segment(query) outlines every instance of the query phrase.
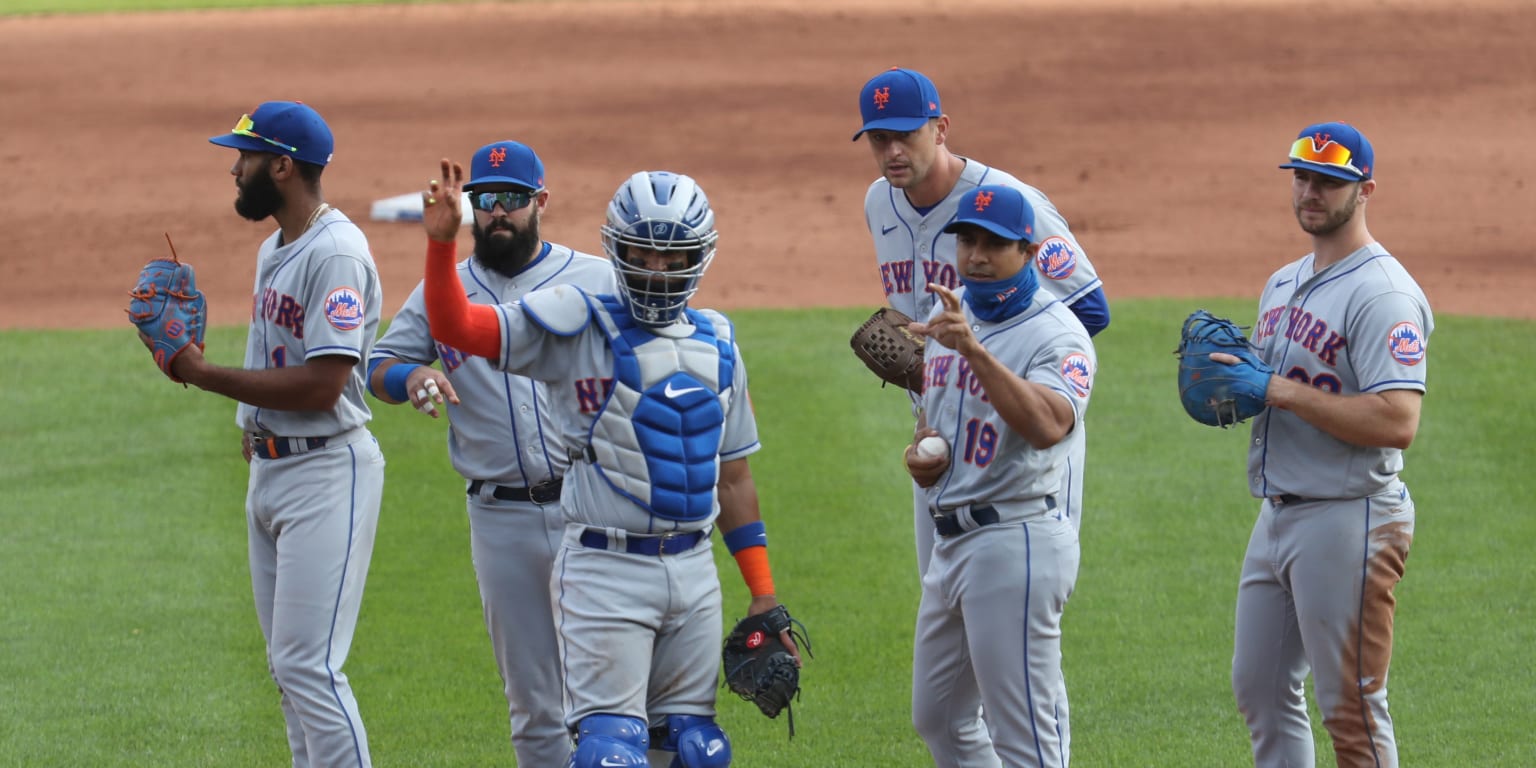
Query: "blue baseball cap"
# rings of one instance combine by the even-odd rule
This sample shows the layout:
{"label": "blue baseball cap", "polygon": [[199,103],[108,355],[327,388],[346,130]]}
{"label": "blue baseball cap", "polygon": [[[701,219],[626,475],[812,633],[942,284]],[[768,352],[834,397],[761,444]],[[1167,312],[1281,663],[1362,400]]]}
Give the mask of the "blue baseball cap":
{"label": "blue baseball cap", "polygon": [[984,185],[965,193],[959,202],[956,216],[943,229],[943,233],[954,233],[960,225],[976,225],[1008,240],[1036,242],[1033,208],[1020,191],[1013,187],[1002,185]]}
{"label": "blue baseball cap", "polygon": [[530,147],[516,141],[504,140],[485,145],[476,152],[472,160],[470,178],[462,187],[467,190],[483,184],[503,183],[514,185],[537,191],[544,190],[544,168],[540,159]]}
{"label": "blue baseball cap", "polygon": [[1280,165],[1280,169],[1302,169],[1350,181],[1371,180],[1374,167],[1374,152],[1371,143],[1358,129],[1341,122],[1327,122],[1309,126],[1301,131],[1291,147],[1288,163]]}
{"label": "blue baseball cap", "polygon": [[327,165],[331,160],[334,148],[334,140],[330,129],[318,112],[301,102],[287,101],[269,101],[258,106],[253,112],[243,115],[229,134],[211,137],[209,141],[214,144],[244,150],[288,155],[297,160],[321,166]]}
{"label": "blue baseball cap", "polygon": [[862,89],[859,100],[863,126],[852,138],[855,142],[866,132],[872,130],[888,130],[902,132],[914,131],[922,127],[928,120],[942,115],[938,92],[931,80],[917,71],[894,67],[870,79]]}

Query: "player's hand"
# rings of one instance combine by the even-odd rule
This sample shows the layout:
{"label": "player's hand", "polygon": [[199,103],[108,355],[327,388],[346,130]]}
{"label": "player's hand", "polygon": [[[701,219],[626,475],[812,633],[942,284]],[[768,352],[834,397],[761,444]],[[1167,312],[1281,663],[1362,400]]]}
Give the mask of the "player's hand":
{"label": "player's hand", "polygon": [[906,446],[904,452],[904,459],[907,470],[920,487],[927,488],[933,486],[942,476],[949,466],[951,458],[947,455],[932,457],[920,456],[916,451],[916,443],[929,436],[939,436],[938,431],[931,428],[922,427],[915,432],[912,443]]}
{"label": "player's hand", "polygon": [[1242,360],[1236,356],[1227,353],[1217,352],[1209,353],[1209,357],[1212,361],[1230,365],[1240,364]]}
{"label": "player's hand", "polygon": [[243,458],[248,465],[252,460],[254,451],[250,434],[242,431],[241,448]]}
{"label": "player's hand", "polygon": [[429,238],[441,242],[454,242],[462,220],[462,187],[464,173],[461,165],[444,157],[441,161],[440,179],[431,180],[422,195],[423,209],[423,224]]}
{"label": "player's hand", "polygon": [[930,292],[938,296],[943,304],[944,312],[925,323],[915,322],[908,327],[913,333],[936,340],[943,346],[965,355],[981,348],[961,308],[961,300],[957,294],[942,285],[930,283],[927,287]]}
{"label": "player's hand", "polygon": [[439,418],[439,412],[436,406],[448,402],[456,405],[460,402],[451,383],[445,375],[436,369],[423,365],[411,371],[405,382],[411,404],[419,411],[434,418]]}
{"label": "player's hand", "polygon": [[[768,611],[779,605],[775,595],[753,596],[748,612],[748,616],[754,616]],[[779,638],[793,657],[797,666],[802,666],[803,662],[797,645],[789,628],[780,632]]]}

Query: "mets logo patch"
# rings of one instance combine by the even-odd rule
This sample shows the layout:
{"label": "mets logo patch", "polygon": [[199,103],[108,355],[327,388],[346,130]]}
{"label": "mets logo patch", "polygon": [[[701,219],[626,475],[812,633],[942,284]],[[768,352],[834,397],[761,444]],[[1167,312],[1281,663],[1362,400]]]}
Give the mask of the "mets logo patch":
{"label": "mets logo patch", "polygon": [[1420,329],[1413,322],[1403,321],[1394,326],[1389,333],[1387,341],[1390,353],[1395,360],[1403,365],[1412,366],[1417,364],[1425,358],[1426,346]]}
{"label": "mets logo patch", "polygon": [[1076,253],[1072,245],[1062,237],[1054,236],[1044,241],[1039,248],[1036,258],[1040,272],[1050,279],[1061,280],[1072,275],[1076,267]]}
{"label": "mets logo patch", "polygon": [[349,287],[341,287],[332,291],[327,297],[324,304],[324,312],[329,323],[338,330],[351,331],[360,328],[364,322],[364,306],[361,298],[355,290]]}
{"label": "mets logo patch", "polygon": [[1092,385],[1092,373],[1088,357],[1082,353],[1072,353],[1063,360],[1061,367],[1061,375],[1078,397],[1084,397],[1088,395]]}

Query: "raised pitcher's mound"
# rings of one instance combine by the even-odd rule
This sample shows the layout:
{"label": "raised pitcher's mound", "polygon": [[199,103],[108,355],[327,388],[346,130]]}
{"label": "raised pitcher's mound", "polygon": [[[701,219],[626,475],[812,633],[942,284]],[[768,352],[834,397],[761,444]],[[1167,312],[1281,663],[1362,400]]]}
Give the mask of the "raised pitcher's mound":
{"label": "raised pitcher's mound", "polygon": [[955,150],[1007,170],[1045,190],[1066,214],[1115,299],[1151,295],[1256,295],[1263,277],[1308,248],[1290,213],[1288,178],[1275,168],[1295,132],[1310,122],[1340,118],[1360,125],[1376,143],[1380,188],[1371,205],[1371,230],[1417,275],[1438,311],[1536,316],[1531,182],[1536,180],[1536,86],[1530,53],[1536,22],[1527,0],[1221,3],[1209,0],[1031,2],[907,0],[720,0],[708,2],[395,6],[0,19],[0,168],[5,247],[0,253],[0,327],[121,326],[128,288],[141,263],[163,252],[168,231],[209,294],[213,323],[239,323],[247,311],[257,245],[272,224],[244,222],[233,212],[232,152],[205,142],[264,99],[303,99],[324,113],[338,138],[335,160],[325,176],[326,198],[364,225],[382,272],[389,316],[419,279],[424,240],[417,224],[368,222],[371,202],[420,189],[445,154],[465,161],[477,146],[499,138],[521,139],[543,155],[553,196],[545,237],[596,253],[604,204],[616,185],[637,169],[670,169],[695,175],[717,205],[722,246],[699,299],[715,307],[876,304],[881,298],[862,214],[863,192],[876,171],[866,146],[848,141],[858,124],[857,92],[867,77],[896,64],[924,70],[939,84]]}

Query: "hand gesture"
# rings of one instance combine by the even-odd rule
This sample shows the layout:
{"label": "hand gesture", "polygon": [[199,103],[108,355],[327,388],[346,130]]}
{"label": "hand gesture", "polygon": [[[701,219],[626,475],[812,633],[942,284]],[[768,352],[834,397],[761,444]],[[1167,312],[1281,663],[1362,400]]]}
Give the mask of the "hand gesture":
{"label": "hand gesture", "polygon": [[430,239],[440,242],[454,242],[462,220],[462,187],[464,173],[461,165],[444,157],[441,161],[441,181],[435,179],[429,182],[428,187],[422,194],[423,208],[423,224]]}
{"label": "hand gesture", "polygon": [[434,418],[440,418],[436,405],[450,402],[456,405],[460,402],[451,383],[443,373],[428,366],[420,366],[410,372],[406,380],[406,388],[412,404],[419,411]]}
{"label": "hand gesture", "polygon": [[953,291],[941,285],[930,283],[927,287],[930,292],[936,294],[944,305],[944,311],[938,316],[933,318],[926,323],[915,322],[908,327],[913,333],[934,339],[945,347],[966,355],[979,348],[979,344],[961,308],[961,299]]}

